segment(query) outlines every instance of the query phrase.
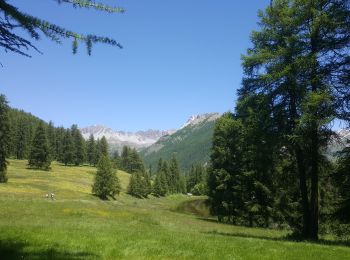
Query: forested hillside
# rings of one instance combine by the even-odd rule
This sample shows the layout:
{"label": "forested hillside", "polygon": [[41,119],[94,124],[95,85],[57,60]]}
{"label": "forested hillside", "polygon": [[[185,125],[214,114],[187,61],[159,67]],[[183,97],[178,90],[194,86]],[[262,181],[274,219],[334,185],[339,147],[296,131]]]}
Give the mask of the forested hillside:
{"label": "forested hillside", "polygon": [[209,160],[209,156],[212,143],[212,137],[216,119],[220,116],[217,114],[208,114],[205,119],[197,123],[188,124],[188,125],[171,135],[166,136],[162,138],[156,143],[148,148],[144,149],[140,153],[144,160],[146,166],[152,166],[153,169],[156,169],[159,159],[168,160],[175,154],[179,163],[179,167],[181,170],[186,172],[190,170],[192,165],[196,163],[206,164]]}
{"label": "forested hillside", "polygon": [[72,125],[71,128],[57,127],[51,121],[48,123],[29,113],[9,107],[8,111],[9,135],[8,142],[6,147],[8,156],[17,159],[29,159],[29,163],[32,156],[38,156],[41,150],[43,155],[48,158],[44,159],[48,162],[55,160],[63,163],[67,165],[71,164],[78,165],[85,163],[89,163],[92,165],[96,165],[99,159],[102,154],[108,155],[108,145],[104,137],[95,141],[92,135],[92,139],[85,141],[80,132],[77,125]]}

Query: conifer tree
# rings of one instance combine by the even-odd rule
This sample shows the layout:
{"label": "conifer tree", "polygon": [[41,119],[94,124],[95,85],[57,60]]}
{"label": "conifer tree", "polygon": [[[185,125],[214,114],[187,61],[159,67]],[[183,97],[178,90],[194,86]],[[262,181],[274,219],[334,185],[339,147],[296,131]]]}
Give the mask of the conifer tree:
{"label": "conifer tree", "polygon": [[[53,24],[46,20],[31,15],[21,11],[12,3],[7,3],[10,1],[0,0],[0,14],[3,16],[0,20],[0,29],[2,36],[0,39],[0,47],[4,49],[5,52],[11,52],[30,57],[28,51],[30,48],[39,52],[39,50],[33,45],[32,40],[39,40],[41,35],[59,44],[64,39],[71,39],[73,44],[73,53],[77,52],[79,42],[83,43],[87,49],[88,55],[90,55],[92,50],[92,45],[96,43],[102,43],[123,48],[120,44],[113,39],[89,34],[87,35],[77,33],[62,27],[56,24]],[[93,9],[104,12],[111,13],[124,13],[124,8],[110,6],[90,0],[54,0],[56,3],[70,5],[75,8]],[[23,33],[18,33],[17,29],[22,29],[24,33],[28,33],[29,37],[23,36]]]}
{"label": "conifer tree", "polygon": [[115,168],[118,168],[116,169],[120,168],[121,164],[121,158],[117,149],[115,152],[114,150],[112,157]]}
{"label": "conifer tree", "polygon": [[143,194],[142,179],[141,173],[137,172],[136,172],[131,175],[131,176],[129,184],[127,189],[127,193],[135,197],[139,198],[143,198]]}
{"label": "conifer tree", "polygon": [[95,140],[93,134],[91,134],[87,143],[87,155],[88,163],[91,165],[96,165],[96,160],[97,154]]}
{"label": "conifer tree", "polygon": [[201,183],[205,184],[206,180],[206,175],[205,168],[200,164],[195,164],[191,166],[191,169],[187,177],[187,185],[186,187],[188,192],[192,192],[193,194],[192,190],[196,185]]}
{"label": "conifer tree", "polygon": [[78,125],[72,125],[71,130],[74,146],[74,163],[76,166],[80,165],[84,162],[85,158],[85,145],[83,137],[80,132],[80,131],[77,126]]}
{"label": "conifer tree", "polygon": [[31,149],[29,157],[28,164],[31,167],[43,169],[47,170],[50,168],[51,160],[50,154],[50,150],[48,142],[44,125],[42,122],[40,122],[35,132],[35,134],[32,142]]}
{"label": "conifer tree", "polygon": [[161,170],[164,175],[164,176],[166,180],[167,186],[167,192],[170,193],[171,187],[171,181],[170,176],[169,169],[167,161],[163,160],[159,160],[162,162]]}
{"label": "conifer tree", "polygon": [[65,135],[65,131],[64,127],[60,127],[55,129],[55,134],[56,138],[55,149],[56,159],[61,162],[63,162],[62,157],[63,159],[63,152],[64,154],[63,146]]}
{"label": "conifer tree", "polygon": [[74,162],[74,153],[75,155],[74,145],[70,129],[66,129],[65,132],[65,134],[63,140],[61,158],[61,162],[63,162],[66,166],[69,164],[73,164]]}
{"label": "conifer tree", "polygon": [[349,103],[349,69],[348,48],[350,41],[349,32],[350,14],[348,1],[330,0],[298,1],[276,0],[263,12],[259,13],[261,30],[252,34],[253,47],[248,50],[247,55],[243,57],[243,65],[245,73],[243,87],[238,91],[241,98],[253,93],[267,97],[271,105],[276,124],[274,127],[279,129],[279,133],[285,138],[284,145],[292,156],[296,163],[297,176],[300,187],[300,199],[302,218],[301,230],[294,230],[301,233],[304,238],[318,240],[319,213],[320,197],[319,184],[321,180],[320,172],[327,166],[327,160],[322,156],[322,152],[327,146],[330,140],[332,132],[330,126],[331,121],[336,118],[350,122]]}
{"label": "conifer tree", "polygon": [[127,146],[123,146],[122,152],[121,155],[121,169],[122,169],[127,172],[131,173],[130,164],[130,159],[131,149]]}
{"label": "conifer tree", "polygon": [[144,165],[142,161],[135,148],[134,149],[133,148],[129,154],[129,156],[130,168],[129,166],[130,173],[139,172],[144,172],[145,170]]}
{"label": "conifer tree", "polygon": [[102,155],[99,162],[97,167],[97,171],[92,189],[93,194],[94,194],[102,199],[107,199],[109,195],[113,198],[120,193],[121,189],[120,182],[113,169],[112,164],[110,160],[107,156],[103,155]]}
{"label": "conifer tree", "polygon": [[99,156],[104,156],[108,157],[108,145],[107,140],[104,135],[99,142],[98,149]]}
{"label": "conifer tree", "polygon": [[22,160],[22,159],[26,158],[27,152],[27,143],[28,143],[26,134],[27,128],[25,122],[22,120],[21,119],[18,123],[16,135],[15,140],[16,144],[15,145],[14,144],[15,148],[16,159]]}
{"label": "conifer tree", "polygon": [[161,157],[158,162],[157,171],[155,179],[153,185],[153,194],[158,197],[162,197],[167,195],[166,194],[168,193],[168,183],[167,179],[166,174],[164,171],[163,164],[163,160]]}
{"label": "conifer tree", "polygon": [[155,181],[154,179],[153,190],[153,194],[158,197],[161,197],[166,196],[168,190],[166,177],[162,171],[159,171],[156,176]]}
{"label": "conifer tree", "polygon": [[0,183],[4,183],[7,182],[7,161],[6,159],[8,155],[8,142],[10,133],[9,132],[10,128],[9,127],[9,118],[8,113],[9,109],[7,101],[4,95],[0,95]]}
{"label": "conifer tree", "polygon": [[54,125],[52,121],[50,121],[47,128],[47,134],[50,151],[51,157],[53,159],[57,158],[56,149],[56,134]]}
{"label": "conifer tree", "polygon": [[243,179],[243,171],[244,167],[243,163],[242,138],[242,125],[240,121],[234,118],[234,116],[230,113],[225,113],[216,123],[213,139],[213,146],[211,156],[211,168],[209,169],[208,184],[208,193],[211,210],[212,213],[218,216],[219,221],[227,220],[229,222],[236,223],[245,208],[244,200]]}
{"label": "conifer tree", "polygon": [[170,161],[169,166],[169,182],[168,184],[169,188],[169,192],[174,194],[177,193],[181,193],[182,191],[182,187],[180,180],[180,172],[178,166],[177,160],[175,156],[176,155],[173,155]]}

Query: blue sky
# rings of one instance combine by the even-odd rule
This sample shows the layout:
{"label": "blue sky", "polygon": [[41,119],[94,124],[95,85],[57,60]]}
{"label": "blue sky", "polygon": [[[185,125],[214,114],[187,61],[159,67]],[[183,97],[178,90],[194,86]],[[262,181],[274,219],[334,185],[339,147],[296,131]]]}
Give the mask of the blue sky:
{"label": "blue sky", "polygon": [[8,1],[22,10],[81,33],[93,33],[114,38],[124,46],[123,50],[105,45],[95,45],[91,56],[87,56],[85,46],[80,46],[77,55],[72,55],[71,42],[67,41],[60,46],[44,38],[35,44],[44,54],[32,53],[34,57],[28,58],[1,51],[0,62],[4,65],[0,70],[0,92],[6,95],[12,107],[23,109],[45,120],[51,120],[57,125],[69,126],[75,122],[82,127],[94,124],[103,124],[118,130],[133,131],[151,129],[168,129],[180,127],[190,115],[211,112],[225,112],[234,108],[237,89],[241,84],[242,73],[240,57],[250,45],[249,36],[252,30],[257,29],[257,10],[266,8],[270,0],[248,0],[244,1],[224,0],[152,0],[144,1],[138,0],[102,1],[111,4],[118,4],[126,9],[126,14],[108,14],[92,10],[75,9],[63,4],[59,6],[52,0],[12,0]]}

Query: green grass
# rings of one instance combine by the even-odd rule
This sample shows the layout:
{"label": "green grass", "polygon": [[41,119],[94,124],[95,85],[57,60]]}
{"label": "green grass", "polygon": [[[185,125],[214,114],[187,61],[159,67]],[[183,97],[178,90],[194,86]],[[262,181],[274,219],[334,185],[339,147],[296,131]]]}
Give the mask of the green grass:
{"label": "green grass", "polygon": [[[158,199],[154,198],[142,200],[135,199],[123,193],[114,201],[102,201],[91,195],[91,186],[95,169],[91,167],[65,167],[55,163],[50,172],[31,170],[26,169],[26,161],[11,161],[8,172],[9,183],[0,185],[0,259],[197,259],[349,259],[350,248],[345,246],[288,241],[284,239],[286,231],[240,227],[216,223],[210,218],[201,197],[189,198],[181,195]],[[119,171],[118,174],[125,192],[129,177],[126,173]],[[44,194],[54,192],[57,200],[46,199]]]}

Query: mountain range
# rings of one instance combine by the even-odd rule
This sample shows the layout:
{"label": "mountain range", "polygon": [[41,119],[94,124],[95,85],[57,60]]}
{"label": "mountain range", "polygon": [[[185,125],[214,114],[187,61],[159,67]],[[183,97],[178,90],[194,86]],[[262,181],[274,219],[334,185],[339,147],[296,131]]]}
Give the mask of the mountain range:
{"label": "mountain range", "polygon": [[122,147],[126,145],[132,148],[136,148],[138,151],[142,148],[148,147],[158,141],[161,137],[172,134],[177,130],[169,130],[165,131],[157,130],[152,130],[133,132],[118,131],[102,125],[95,125],[87,127],[80,129],[82,134],[85,139],[88,139],[92,133],[96,139],[101,139],[104,135],[112,150],[116,150],[121,151]]}
{"label": "mountain range", "polygon": [[219,117],[219,113],[206,113],[208,114],[196,115],[192,116],[184,123],[180,129],[160,130],[154,130],[152,129],[144,131],[130,132],[122,131],[118,130],[114,130],[106,126],[100,125],[94,125],[82,128],[80,130],[85,140],[87,140],[91,134],[94,135],[95,139],[100,139],[104,136],[111,147],[112,150],[121,150],[124,145],[126,145],[132,148],[136,148],[138,150],[149,147],[154,144],[158,141],[163,137],[169,136],[189,126],[193,126],[199,124],[205,120],[212,117]]}
{"label": "mountain range", "polygon": [[210,151],[212,144],[212,138],[216,120],[220,117],[220,113],[210,113],[206,114],[193,116],[177,131],[171,135],[165,136],[161,138],[154,144],[147,148],[143,149],[140,153],[144,160],[146,166],[151,166],[153,170],[157,168],[159,157],[165,160],[169,160],[173,154],[175,154],[179,164],[180,169],[183,171],[189,171],[192,165],[196,163],[205,164],[209,161]]}
{"label": "mountain range", "polygon": [[83,136],[87,140],[92,133],[96,139],[105,137],[110,146],[111,151],[117,150],[120,152],[123,146],[127,145],[138,150],[143,158],[146,165],[150,165],[155,168],[160,157],[167,161],[175,153],[179,162],[179,167],[183,170],[188,170],[194,162],[199,163],[206,163],[209,159],[209,152],[216,119],[220,117],[220,113],[208,113],[204,114],[191,116],[178,130],[173,129],[164,131],[160,130],[152,130],[133,132],[118,131],[102,125],[94,125],[80,129]]}

